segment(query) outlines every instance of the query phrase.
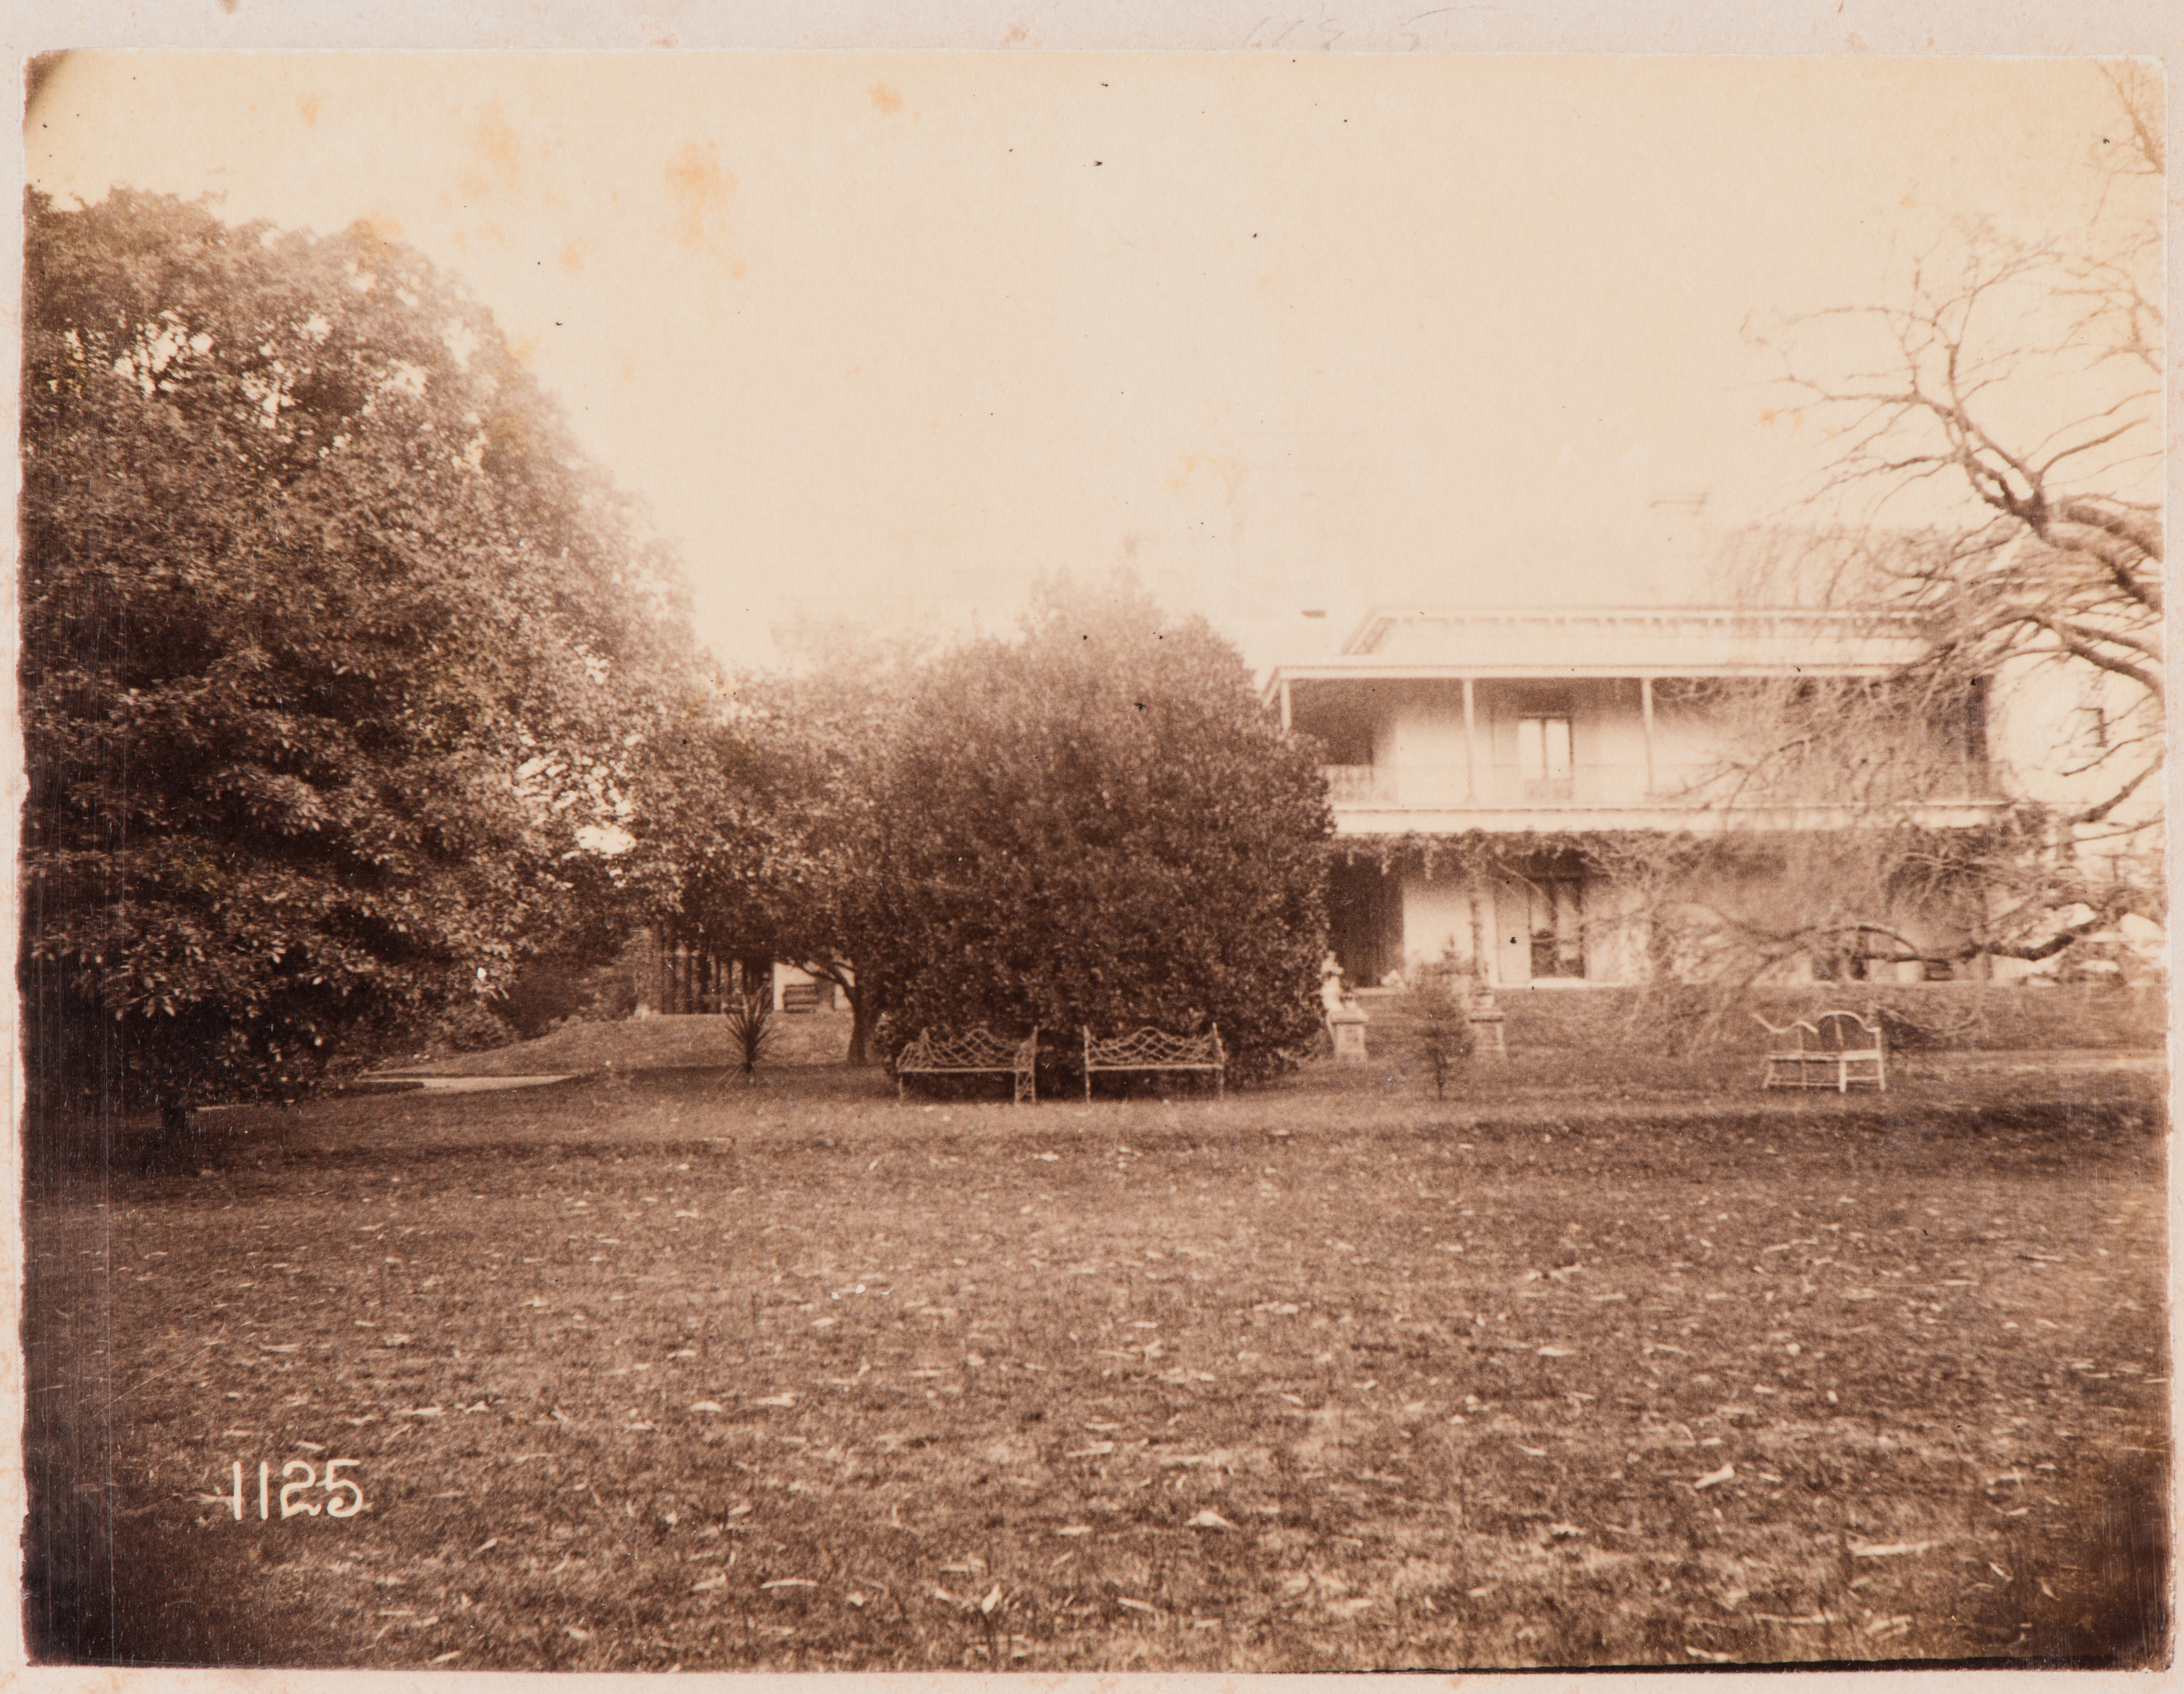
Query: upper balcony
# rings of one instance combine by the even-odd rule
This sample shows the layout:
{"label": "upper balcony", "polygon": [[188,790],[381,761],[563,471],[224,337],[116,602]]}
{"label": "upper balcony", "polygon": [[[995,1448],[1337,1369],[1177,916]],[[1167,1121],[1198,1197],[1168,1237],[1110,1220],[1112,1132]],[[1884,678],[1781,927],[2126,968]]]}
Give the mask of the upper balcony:
{"label": "upper balcony", "polygon": [[[1976,689],[1944,712],[1848,718],[1843,756],[1830,758],[1831,726],[1814,735],[1806,703],[1837,693],[1852,704],[1884,698],[1890,679],[1917,649],[1915,632],[1899,621],[1802,610],[1383,612],[1368,618],[1337,656],[1273,669],[1263,696],[1284,727],[1318,743],[1340,833],[1843,828],[1887,817],[1947,828],[1979,823],[2003,803],[1997,771],[1987,761],[1986,694]],[[1740,788],[1725,772],[1739,758],[1764,762],[1768,781]],[[1770,751],[1769,712],[1788,712],[1789,740]],[[1855,792],[1869,781],[1897,786],[1885,802]]]}
{"label": "upper balcony", "polygon": [[[1874,820],[1877,806],[1842,802],[1763,803],[1735,794],[1733,783],[1714,765],[1613,764],[1575,765],[1565,776],[1540,777],[1512,765],[1323,765],[1339,834],[1507,830],[1669,829],[1840,827]],[[1932,827],[1964,827],[1984,820],[2002,802],[1999,776],[1989,761],[1966,761],[1932,772],[1909,813]]]}

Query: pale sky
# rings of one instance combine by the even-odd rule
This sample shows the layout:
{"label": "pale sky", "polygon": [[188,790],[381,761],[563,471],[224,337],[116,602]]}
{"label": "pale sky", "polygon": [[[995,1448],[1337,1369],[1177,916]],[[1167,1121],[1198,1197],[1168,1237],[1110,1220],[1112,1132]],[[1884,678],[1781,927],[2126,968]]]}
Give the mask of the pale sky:
{"label": "pale sky", "polygon": [[1373,605],[1630,604],[1699,598],[1713,532],[1786,513],[1819,462],[1812,432],[1790,426],[1746,323],[1886,296],[1956,217],[2042,231],[2082,219],[2106,87],[2087,61],[931,54],[256,54],[79,55],[61,64],[29,114],[26,170],[35,187],[91,202],[117,183],[217,201],[222,216],[332,231],[367,217],[464,280],[565,404],[586,448],[649,502],[693,577],[701,635],[731,664],[767,657],[769,627],[800,610],[1006,627],[1039,574],[1133,564],[1170,608],[1204,610],[1257,661],[1306,655]]}

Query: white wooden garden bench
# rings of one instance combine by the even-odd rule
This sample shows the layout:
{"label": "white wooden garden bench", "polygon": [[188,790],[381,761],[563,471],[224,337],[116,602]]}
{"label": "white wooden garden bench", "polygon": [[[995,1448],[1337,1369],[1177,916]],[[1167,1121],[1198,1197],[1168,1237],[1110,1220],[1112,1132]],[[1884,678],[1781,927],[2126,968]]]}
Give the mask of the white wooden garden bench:
{"label": "white wooden garden bench", "polygon": [[1039,1032],[1036,1028],[1021,1042],[995,1035],[983,1025],[960,1034],[938,1036],[927,1028],[897,1056],[894,1066],[900,1098],[903,1097],[905,1077],[988,1073],[1008,1074],[1013,1078],[1013,1101],[1036,1103],[1035,1071]]}
{"label": "white wooden garden bench", "polygon": [[1161,1071],[1209,1073],[1215,1078],[1217,1097],[1222,1094],[1225,1078],[1225,1056],[1217,1027],[1204,1036],[1170,1034],[1147,1026],[1125,1035],[1103,1039],[1095,1038],[1088,1027],[1084,1027],[1085,1091],[1089,1101],[1094,1072],[1146,1072]]}
{"label": "white wooden garden bench", "polygon": [[1852,1012],[1838,1011],[1780,1028],[1755,1013],[1753,1017],[1769,1034],[1774,1044],[1767,1053],[1763,1088],[1833,1089],[1846,1094],[1852,1085],[1868,1085],[1886,1091],[1885,1041],[1881,1028]]}

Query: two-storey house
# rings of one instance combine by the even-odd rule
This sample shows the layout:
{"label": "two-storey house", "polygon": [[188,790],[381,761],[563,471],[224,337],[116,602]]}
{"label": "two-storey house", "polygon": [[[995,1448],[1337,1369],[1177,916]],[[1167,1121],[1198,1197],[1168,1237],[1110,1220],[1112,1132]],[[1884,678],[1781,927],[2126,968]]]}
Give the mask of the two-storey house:
{"label": "two-storey house", "polygon": [[[1724,771],[1740,731],[1738,683],[1793,687],[1891,676],[1914,651],[1909,631],[1866,617],[1808,610],[1640,610],[1451,611],[1387,609],[1370,614],[1330,659],[1275,666],[1265,687],[1268,708],[1323,749],[1339,850],[1329,893],[1334,948],[1352,984],[1370,987],[1436,961],[1467,965],[1495,984],[1573,985],[1641,981],[1652,968],[1646,914],[1631,888],[1618,885],[1610,844],[1736,829],[1759,841],[1869,823],[1849,794],[1726,792]],[[1924,797],[1919,821],[1942,830],[1980,824],[1998,808],[1986,762],[1983,701],[1934,729],[1943,779]],[[1925,967],[1892,961],[1890,974],[1909,978]]]}

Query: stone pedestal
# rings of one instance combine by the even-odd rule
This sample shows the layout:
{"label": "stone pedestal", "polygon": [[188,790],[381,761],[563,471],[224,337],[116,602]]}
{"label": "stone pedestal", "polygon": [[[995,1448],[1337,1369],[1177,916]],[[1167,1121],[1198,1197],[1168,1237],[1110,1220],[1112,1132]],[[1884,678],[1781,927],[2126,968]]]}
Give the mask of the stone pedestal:
{"label": "stone pedestal", "polygon": [[1466,1011],[1473,1039],[1473,1056],[1476,1059],[1507,1059],[1506,1017],[1495,1003],[1490,993],[1482,993],[1472,998]]}
{"label": "stone pedestal", "polygon": [[1362,1062],[1367,1057],[1365,1027],[1368,1021],[1366,1013],[1355,1005],[1346,1004],[1329,1012],[1328,1021],[1335,1060],[1343,1062]]}

